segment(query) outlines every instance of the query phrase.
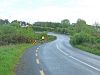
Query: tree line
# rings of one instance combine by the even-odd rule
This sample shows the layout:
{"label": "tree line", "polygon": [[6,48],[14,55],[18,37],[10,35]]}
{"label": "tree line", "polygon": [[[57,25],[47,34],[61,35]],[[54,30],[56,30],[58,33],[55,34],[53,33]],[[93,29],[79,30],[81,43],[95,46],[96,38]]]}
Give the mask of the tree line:
{"label": "tree line", "polygon": [[51,31],[58,33],[68,33],[67,30],[67,28],[70,24],[69,20],[67,19],[63,20],[62,19],[61,23],[56,23],[58,22],[54,23],[56,22],[35,22],[33,25],[33,30],[39,31],[37,30],[42,31],[46,31],[53,32]]}
{"label": "tree line", "polygon": [[[32,27],[29,23],[23,21],[19,21],[15,20],[10,23],[8,20],[4,20],[0,19],[0,46],[3,45],[15,44],[28,43],[32,43],[39,42],[40,44],[41,40],[42,35],[43,36],[47,36],[47,34],[45,33],[40,33],[42,34],[38,33],[35,33],[35,32]],[[51,40],[54,38],[49,36],[49,38],[47,39]],[[21,26],[25,25],[23,26],[28,25],[28,27],[23,27]]]}
{"label": "tree line", "polygon": [[35,22],[33,25],[33,30],[38,31],[45,31],[49,32],[50,31],[54,32],[59,33],[70,35],[70,41],[73,46],[86,50],[86,51],[100,55],[100,24],[96,23],[94,24],[96,25],[88,25],[85,20],[81,19],[78,19],[76,23],[72,23],[72,25],[68,19],[66,19],[62,20],[60,23],[48,22]]}
{"label": "tree line", "polygon": [[[70,35],[70,41],[72,45],[78,47],[83,48],[92,53],[95,52],[95,54],[98,54],[99,56],[100,52],[97,51],[100,51],[100,25],[97,23],[94,24],[96,25],[88,25],[85,20],[81,19],[79,19],[75,22],[77,23],[70,23],[70,20],[66,19],[65,19],[60,22],[35,22],[34,24],[30,24],[26,22],[22,21],[19,21],[15,20],[11,22],[7,21],[9,20],[7,19],[4,20],[0,19],[0,44],[4,44],[8,42],[8,44],[10,39],[10,43],[12,40],[13,44],[15,42],[15,43],[17,42],[21,43],[19,42],[28,42],[30,41],[26,39],[34,39],[32,38],[40,39],[42,35],[39,34],[37,37],[35,34],[33,38],[32,34],[33,36],[33,30],[34,32],[36,31],[40,31],[40,32],[44,31],[49,32],[54,32],[63,34]],[[28,27],[23,28],[20,26],[25,26],[28,25]],[[18,41],[15,41],[16,39]],[[6,27],[7,26],[9,27]]]}

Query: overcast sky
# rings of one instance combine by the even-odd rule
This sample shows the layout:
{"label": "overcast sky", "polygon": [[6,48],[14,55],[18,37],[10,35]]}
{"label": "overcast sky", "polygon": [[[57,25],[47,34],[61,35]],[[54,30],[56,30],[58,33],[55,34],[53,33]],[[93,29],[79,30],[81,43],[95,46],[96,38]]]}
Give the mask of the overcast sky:
{"label": "overcast sky", "polygon": [[23,21],[31,22],[32,23],[38,21],[46,21],[59,22],[64,19],[68,19],[72,22],[77,22],[75,21],[79,18],[86,20],[88,24],[92,24],[96,21],[100,23],[100,0],[0,0],[0,18],[5,19],[9,19],[10,21],[15,19]]}

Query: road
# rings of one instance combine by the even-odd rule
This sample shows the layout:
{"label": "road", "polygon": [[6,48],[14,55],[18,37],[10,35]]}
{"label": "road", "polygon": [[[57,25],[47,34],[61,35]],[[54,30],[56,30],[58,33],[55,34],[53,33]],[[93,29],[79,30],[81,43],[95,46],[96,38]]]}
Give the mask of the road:
{"label": "road", "polygon": [[85,52],[76,48],[72,47],[69,42],[70,38],[69,37],[64,35],[52,34],[53,35],[57,36],[57,39],[54,41],[47,43],[46,43],[42,45],[38,45],[28,49],[27,50],[21,59],[16,69],[16,75],[100,75],[100,56],[97,56],[90,53]]}

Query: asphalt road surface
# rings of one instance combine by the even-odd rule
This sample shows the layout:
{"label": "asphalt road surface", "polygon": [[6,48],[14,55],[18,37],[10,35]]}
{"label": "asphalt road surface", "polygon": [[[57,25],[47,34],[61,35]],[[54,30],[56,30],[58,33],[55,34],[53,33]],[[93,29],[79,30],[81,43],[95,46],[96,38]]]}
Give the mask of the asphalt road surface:
{"label": "asphalt road surface", "polygon": [[90,53],[85,52],[71,46],[69,42],[69,37],[64,35],[52,34],[53,35],[57,36],[57,39],[54,41],[40,45],[32,47],[32,48],[27,49],[27,50],[21,59],[16,69],[16,75],[100,75],[100,56],[97,56]]}

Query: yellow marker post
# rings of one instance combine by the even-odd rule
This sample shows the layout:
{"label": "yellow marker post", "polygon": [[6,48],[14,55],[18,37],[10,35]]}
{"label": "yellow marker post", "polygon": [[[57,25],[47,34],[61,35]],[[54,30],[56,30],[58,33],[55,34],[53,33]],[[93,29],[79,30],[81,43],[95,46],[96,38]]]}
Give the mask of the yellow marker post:
{"label": "yellow marker post", "polygon": [[42,40],[46,39],[44,38],[46,37],[42,36]]}

